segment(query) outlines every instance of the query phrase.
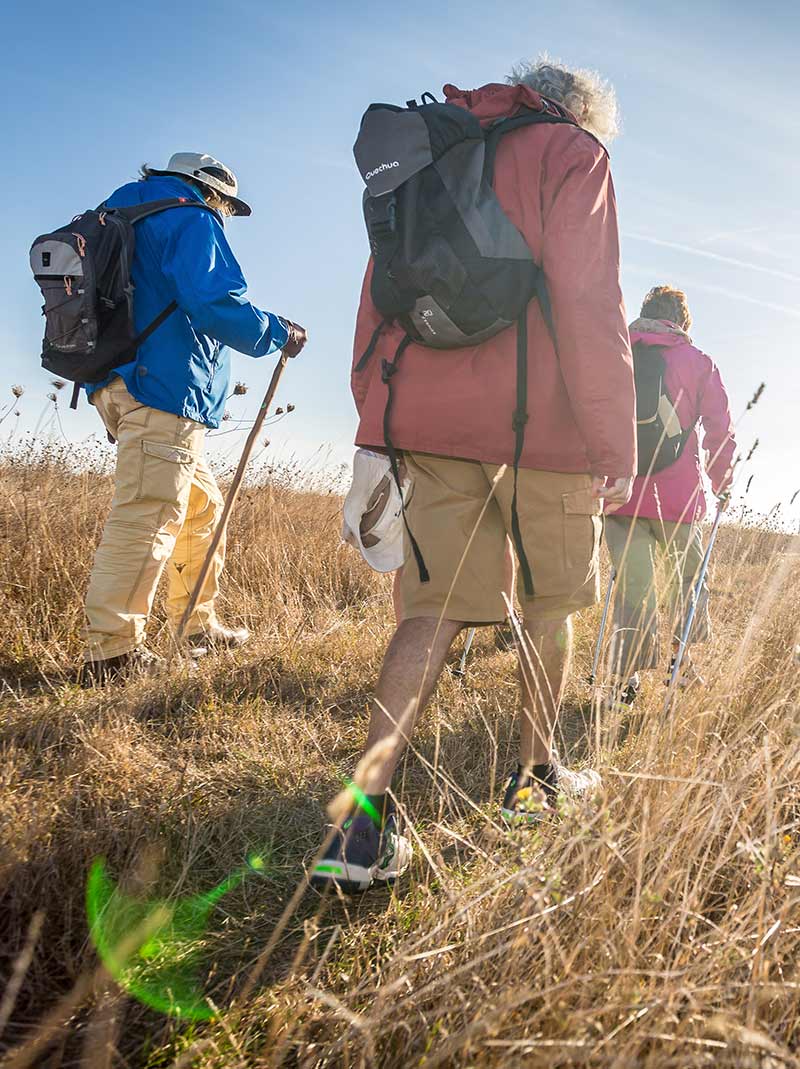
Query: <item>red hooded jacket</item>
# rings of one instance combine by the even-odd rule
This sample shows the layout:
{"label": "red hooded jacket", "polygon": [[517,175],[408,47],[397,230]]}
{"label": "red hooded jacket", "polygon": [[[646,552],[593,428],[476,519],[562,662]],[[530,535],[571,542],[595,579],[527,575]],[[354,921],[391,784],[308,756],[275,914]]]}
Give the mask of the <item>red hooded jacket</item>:
{"label": "red hooded jacket", "polygon": [[[494,188],[503,209],[523,235],[537,263],[544,268],[558,346],[557,354],[537,301],[531,301],[528,311],[529,366],[528,413],[522,468],[628,477],[636,471],[634,378],[625,311],[619,283],[619,250],[615,196],[606,152],[590,135],[575,126],[546,124],[519,129],[501,139],[497,152]],[[499,464],[513,462],[514,436],[510,418],[515,407],[516,330],[512,327],[476,346],[437,352],[416,344],[409,345],[393,382],[392,439],[397,448]],[[354,370],[381,318],[370,297],[371,262],[365,277],[357,319],[351,385],[360,419],[356,444],[381,450],[384,442],[382,424],[387,394],[380,372],[382,358],[392,359],[404,332],[398,324],[385,328],[370,361],[361,373]],[[514,115],[525,105],[541,108],[541,97],[528,87],[493,84],[471,92],[445,86],[447,102],[470,109],[483,122]]]}

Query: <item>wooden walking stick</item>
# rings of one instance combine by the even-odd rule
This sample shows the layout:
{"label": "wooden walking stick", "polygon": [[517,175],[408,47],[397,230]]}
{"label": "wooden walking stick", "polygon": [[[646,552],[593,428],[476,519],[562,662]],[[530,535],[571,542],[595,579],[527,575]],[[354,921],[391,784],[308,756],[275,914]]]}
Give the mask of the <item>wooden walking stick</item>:
{"label": "wooden walking stick", "polygon": [[247,438],[238,466],[227,495],[221,517],[214,534],[195,585],[177,630],[176,640],[180,644],[184,636],[209,572],[216,551],[226,531],[231,512],[238,496],[245,470],[288,359],[286,352],[282,350],[257,416]]}

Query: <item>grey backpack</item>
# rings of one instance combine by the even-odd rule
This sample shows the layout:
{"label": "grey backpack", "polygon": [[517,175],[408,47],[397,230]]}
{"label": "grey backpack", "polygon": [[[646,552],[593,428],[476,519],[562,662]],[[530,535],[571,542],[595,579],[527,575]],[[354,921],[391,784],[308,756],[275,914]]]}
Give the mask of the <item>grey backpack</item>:
{"label": "grey backpack", "polygon": [[213,211],[207,204],[186,198],[168,198],[129,207],[108,208],[104,205],[75,217],[70,223],[35,240],[30,251],[31,268],[44,298],[45,331],[41,360],[45,370],[76,383],[72,406],[76,404],[79,384],[100,382],[115,368],[134,359],[137,349],[178,307],[173,300],[137,335],[134,325],[131,267],[135,248],[135,224],[152,215],[172,208],[191,207]]}

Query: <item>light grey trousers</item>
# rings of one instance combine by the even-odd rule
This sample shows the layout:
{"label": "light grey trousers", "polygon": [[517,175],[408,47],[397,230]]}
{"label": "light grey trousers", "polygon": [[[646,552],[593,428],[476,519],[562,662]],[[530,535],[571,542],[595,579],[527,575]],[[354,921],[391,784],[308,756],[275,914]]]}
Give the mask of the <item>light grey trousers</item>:
{"label": "light grey trousers", "polygon": [[[678,640],[681,636],[692,600],[704,553],[700,527],[696,524],[665,522],[659,520],[610,515],[605,520],[606,541],[617,576],[611,653],[613,672],[624,678],[641,669],[657,668],[660,662],[659,613],[655,579],[658,560],[663,554],[667,567],[668,605],[671,633]],[[708,587],[704,580],[698,599],[690,642],[705,642],[711,633],[708,609]]]}

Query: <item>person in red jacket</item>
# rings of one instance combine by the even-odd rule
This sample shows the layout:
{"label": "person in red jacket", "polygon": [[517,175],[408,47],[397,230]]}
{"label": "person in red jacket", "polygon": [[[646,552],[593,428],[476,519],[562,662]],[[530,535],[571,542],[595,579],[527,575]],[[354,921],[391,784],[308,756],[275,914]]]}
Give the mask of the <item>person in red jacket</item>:
{"label": "person in red jacket", "polygon": [[[557,712],[571,647],[570,615],[597,602],[602,499],[614,506],[628,500],[636,467],[634,382],[625,311],[620,288],[617,213],[608,155],[602,144],[617,132],[614,91],[596,75],[540,61],[515,71],[507,84],[490,84],[472,92],[445,85],[446,102],[471,111],[485,126],[529,108],[542,110],[544,97],[568,109],[579,124],[541,124],[519,129],[500,139],[493,187],[504,211],[523,236],[546,279],[557,349],[537,300],[527,306],[528,419],[519,475],[519,512],[522,540],[534,575],[535,596],[518,591],[524,620],[521,671],[519,767],[510,777],[501,811],[511,823],[537,819],[560,791],[575,793],[600,786],[597,772],[572,773],[561,765],[552,746]],[[432,694],[456,635],[466,625],[494,625],[505,621],[504,552],[512,521],[514,434],[509,416],[515,409],[517,332],[511,328],[468,348],[435,351],[410,343],[392,385],[391,435],[413,483],[406,515],[431,576],[426,582],[409,559],[401,577],[404,617],[389,645],[375,693],[365,757],[358,779],[367,786],[359,808],[335,833],[310,879],[356,889],[397,876],[409,863],[410,845],[397,831],[387,790],[418,715]],[[371,262],[364,281],[355,333],[352,389],[359,416],[357,445],[383,451],[387,387],[380,373],[381,360],[392,358],[405,334],[399,325],[387,325],[367,366],[360,360],[382,319],[370,296]]]}
{"label": "person in red jacket", "polygon": [[[629,326],[633,347],[656,348],[665,360],[664,382],[682,428],[693,428],[677,461],[656,473],[637,477],[630,501],[606,520],[606,538],[618,582],[611,653],[612,665],[620,684],[616,689],[623,704],[632,704],[640,687],[639,671],[658,667],[660,658],[655,570],[659,555],[668,554],[674,658],[704,554],[700,523],[706,512],[699,439],[696,427],[702,425],[706,470],[714,494],[724,505],[730,484],[736,444],[726,391],[719,370],[708,356],[694,346],[688,334],[692,321],[685,293],[670,286],[656,286],[644,298],[640,317]],[[708,589],[705,580],[698,596],[691,641],[704,642],[709,636]],[[681,679],[684,686],[698,677],[687,654]]]}

